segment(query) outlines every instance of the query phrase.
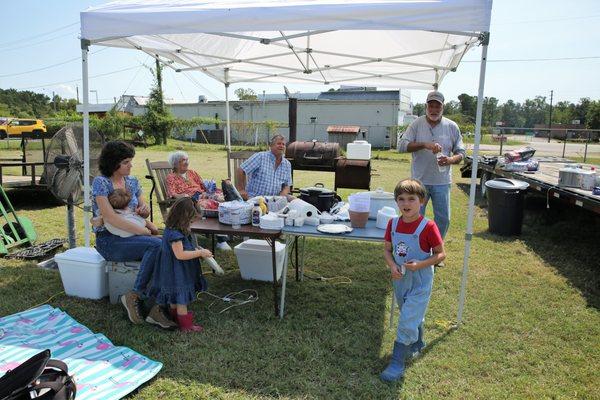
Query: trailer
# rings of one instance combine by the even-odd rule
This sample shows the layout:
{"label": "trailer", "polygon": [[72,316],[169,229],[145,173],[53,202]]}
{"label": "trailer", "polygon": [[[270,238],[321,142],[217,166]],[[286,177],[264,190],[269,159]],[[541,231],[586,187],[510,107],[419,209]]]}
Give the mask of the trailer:
{"label": "trailer", "polygon": [[[481,156],[478,160],[478,167],[477,176],[480,180],[480,193],[485,196],[485,181],[499,177],[525,181],[530,185],[529,189],[540,194],[546,198],[547,207],[550,208],[550,199],[556,199],[567,205],[578,207],[600,214],[600,195],[595,195],[590,191],[577,188],[558,186],[559,170],[569,165],[575,164],[574,161],[558,157],[535,157],[539,162],[539,167],[537,171],[526,171],[522,172],[508,171],[496,166],[494,161],[495,157]],[[467,157],[461,171],[461,177],[471,177],[472,157]],[[589,169],[592,167],[599,169],[597,165],[577,163],[583,167]]]}

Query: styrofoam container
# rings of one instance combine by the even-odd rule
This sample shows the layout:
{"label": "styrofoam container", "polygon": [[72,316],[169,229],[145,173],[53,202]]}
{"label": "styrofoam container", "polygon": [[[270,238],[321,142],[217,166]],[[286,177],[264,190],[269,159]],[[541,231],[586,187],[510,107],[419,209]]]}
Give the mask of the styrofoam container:
{"label": "styrofoam container", "polygon": [[366,141],[360,140],[356,140],[351,143],[347,144],[346,158],[350,160],[371,160],[371,144]]}
{"label": "styrofoam container", "polygon": [[[264,240],[249,239],[234,247],[234,251],[236,255],[242,279],[248,280],[273,281],[271,246]],[[286,245],[275,241],[276,265],[276,275],[278,280],[281,278]]]}
{"label": "styrofoam container", "polygon": [[62,282],[67,295],[91,299],[99,299],[108,295],[108,279],[107,272],[105,268],[106,262],[104,258],[93,248],[85,247],[77,247],[56,255],[54,257],[59,269]]}
{"label": "styrofoam container", "polygon": [[130,261],[126,262],[107,262],[108,280],[108,285],[109,299],[111,304],[116,304],[119,300],[120,296],[127,293],[133,289],[139,270],[141,262],[139,261]]}

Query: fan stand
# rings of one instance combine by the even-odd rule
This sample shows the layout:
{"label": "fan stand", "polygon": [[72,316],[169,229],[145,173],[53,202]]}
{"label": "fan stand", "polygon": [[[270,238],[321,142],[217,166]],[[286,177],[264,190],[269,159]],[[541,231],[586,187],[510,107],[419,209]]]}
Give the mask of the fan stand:
{"label": "fan stand", "polygon": [[72,196],[70,196],[67,205],[67,218],[68,236],[68,240],[69,248],[71,249],[76,247],[76,240],[75,221],[74,208],[72,200]]}

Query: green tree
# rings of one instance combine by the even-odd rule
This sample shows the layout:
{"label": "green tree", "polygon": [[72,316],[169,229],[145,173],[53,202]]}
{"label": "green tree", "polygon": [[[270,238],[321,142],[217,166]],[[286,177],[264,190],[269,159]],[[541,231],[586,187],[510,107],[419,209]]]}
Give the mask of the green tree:
{"label": "green tree", "polygon": [[234,91],[239,100],[257,100],[258,98],[256,94],[253,89],[247,88],[249,89],[239,88]]}
{"label": "green tree", "polygon": [[521,107],[520,103],[516,103],[512,100],[508,100],[507,102],[503,104],[500,108],[501,114],[501,120],[504,124],[504,126],[513,127],[523,127],[524,118],[520,115],[521,111]]}
{"label": "green tree", "polygon": [[587,128],[592,129],[600,129],[600,101],[592,101],[588,103],[586,118],[586,124]]}
{"label": "green tree", "polygon": [[477,101],[477,96],[471,96],[465,93],[461,93],[458,97],[460,104],[460,112],[464,115],[470,118],[471,123],[475,121]]}
{"label": "green tree", "polygon": [[167,139],[174,125],[174,119],[170,112],[164,104],[163,95],[161,84],[161,76],[162,68],[157,62],[156,70],[156,74],[154,78],[154,82],[150,92],[146,110],[140,121],[144,132],[148,135],[152,136],[157,144],[167,144]]}
{"label": "green tree", "polygon": [[421,116],[425,114],[425,108],[426,108],[424,103],[418,103],[413,106],[413,115]]}
{"label": "green tree", "polygon": [[498,104],[498,99],[494,97],[485,97],[483,102],[482,111],[482,126],[491,126],[495,125],[496,119],[499,115]]}

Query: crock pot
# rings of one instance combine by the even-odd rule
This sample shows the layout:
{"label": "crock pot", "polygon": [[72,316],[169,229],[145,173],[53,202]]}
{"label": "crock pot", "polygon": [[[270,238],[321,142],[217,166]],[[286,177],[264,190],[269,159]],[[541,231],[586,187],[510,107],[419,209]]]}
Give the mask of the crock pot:
{"label": "crock pot", "polygon": [[309,203],[316,207],[320,212],[328,211],[341,199],[337,196],[335,191],[325,188],[323,184],[317,182],[314,187],[302,188],[300,190],[300,199]]}

